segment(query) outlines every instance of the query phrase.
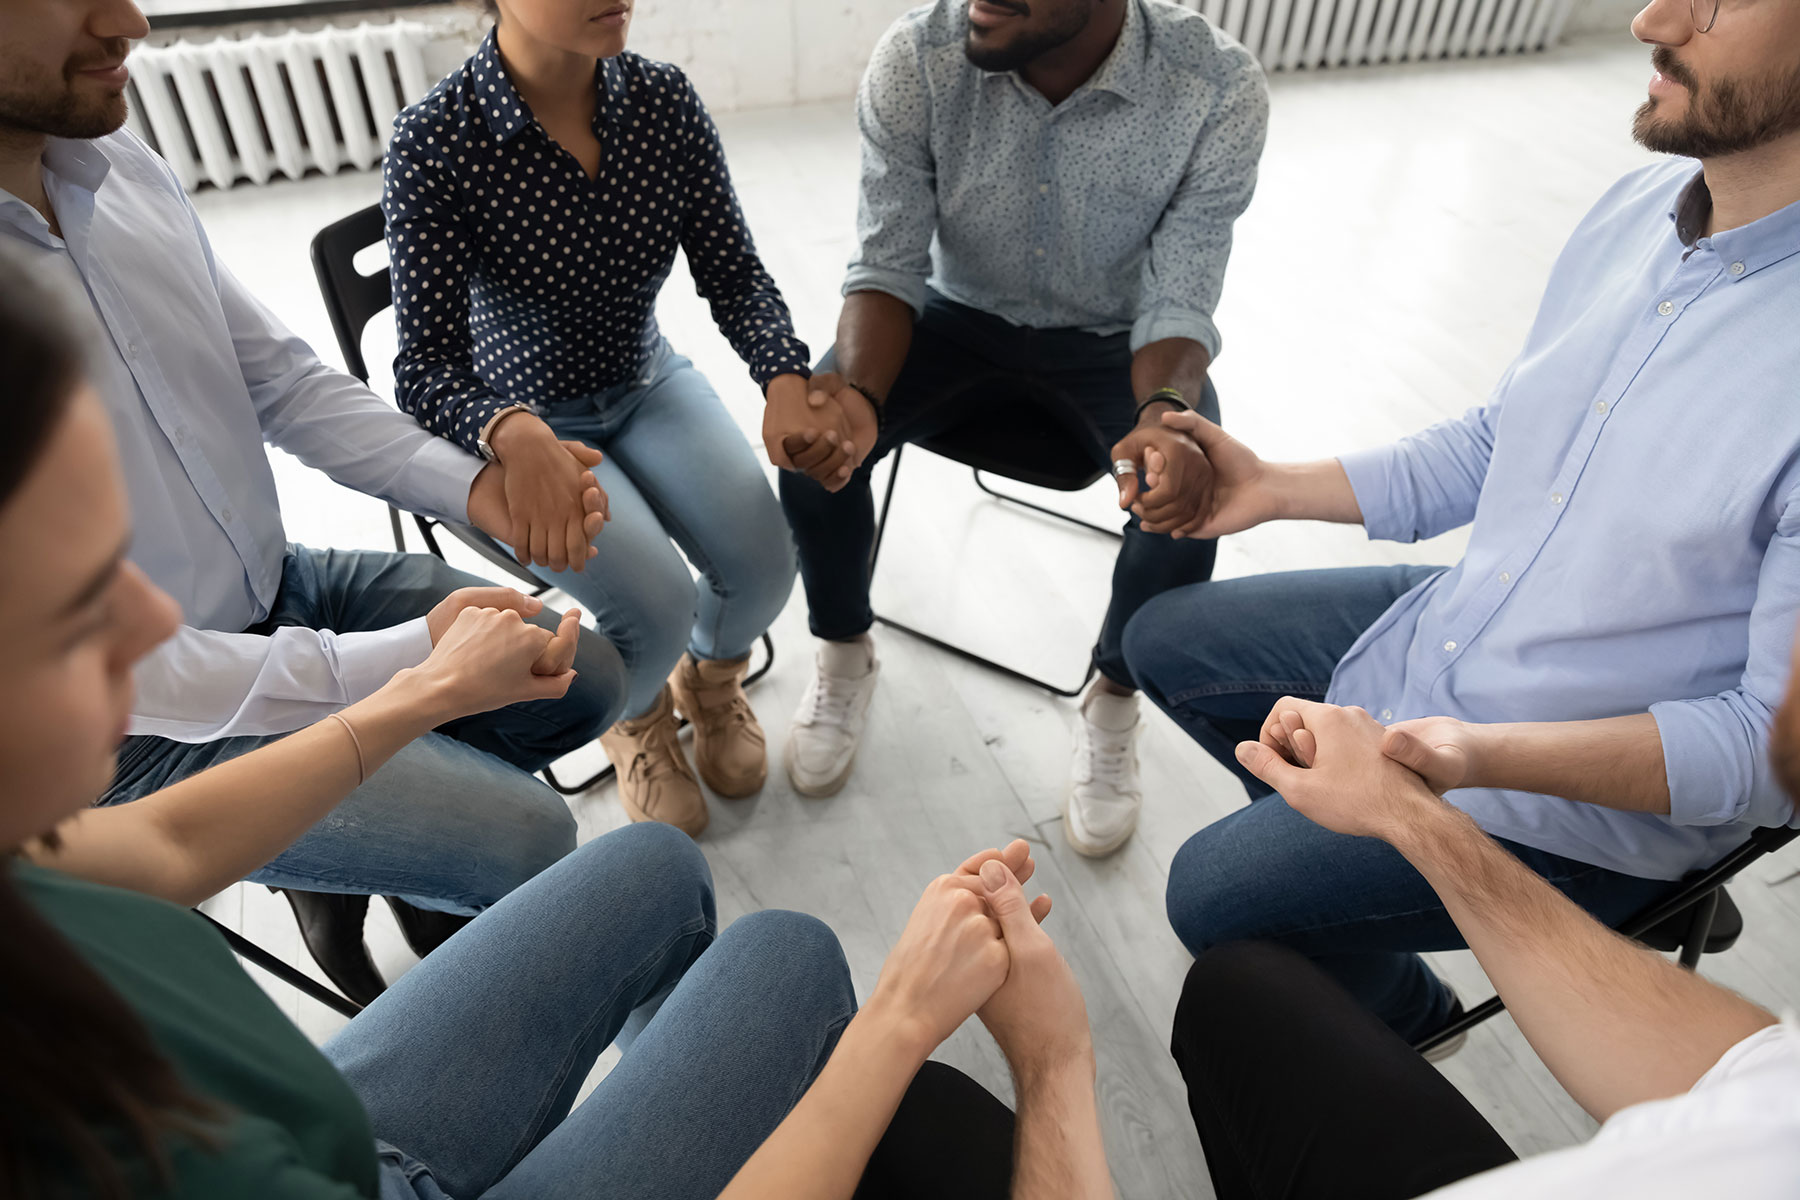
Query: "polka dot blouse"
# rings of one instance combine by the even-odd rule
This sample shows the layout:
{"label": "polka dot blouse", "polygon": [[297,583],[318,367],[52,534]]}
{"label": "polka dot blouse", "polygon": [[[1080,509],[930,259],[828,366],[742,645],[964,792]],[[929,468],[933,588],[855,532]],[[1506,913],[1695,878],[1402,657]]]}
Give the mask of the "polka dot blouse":
{"label": "polka dot blouse", "polygon": [[653,307],[679,245],[717,323],[762,386],[781,373],[807,374],[808,349],[795,335],[787,307],[756,253],[730,180],[716,128],[688,80],[677,68],[628,53],[600,62],[594,130],[603,147],[598,177],[590,180],[576,159],[548,136],[506,77],[491,30],[476,54],[397,120],[385,163],[383,196],[400,348],[395,370],[398,402],[428,428],[473,450],[488,419],[503,407],[569,401],[635,379],[660,337]]}

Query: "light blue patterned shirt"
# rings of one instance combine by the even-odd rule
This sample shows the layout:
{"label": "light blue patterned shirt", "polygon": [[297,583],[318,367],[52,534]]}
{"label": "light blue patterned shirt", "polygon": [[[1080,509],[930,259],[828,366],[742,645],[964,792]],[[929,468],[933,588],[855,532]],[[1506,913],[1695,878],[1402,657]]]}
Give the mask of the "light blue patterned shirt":
{"label": "light blue patterned shirt", "polygon": [[1633,875],[1670,880],[1715,861],[1757,827],[1800,822],[1769,766],[1770,731],[1788,679],[1800,585],[1800,202],[1743,227],[1702,238],[1711,202],[1692,160],[1674,159],[1634,172],[1614,186],[1582,222],[1559,258],[1523,350],[1486,405],[1383,449],[1342,458],[1372,537],[1410,541],[1473,522],[1463,562],[1402,597],[1339,663],[1328,699],[1363,706],[1386,722],[1442,713],[1473,722],[1572,721],[1650,712],[1659,727],[1673,809],[1668,816],[1617,810],[1543,795],[1470,788],[1449,795],[1492,834]]}
{"label": "light blue patterned shirt", "polygon": [[1251,200],[1267,125],[1268,97],[1263,72],[1249,52],[1198,14],[1163,0],[1127,0],[1126,20],[1114,52],[1086,84],[1054,108],[1017,74],[984,72],[966,60],[967,0],[941,0],[903,15],[878,45],[862,83],[858,107],[863,149],[858,250],[843,291],[885,291],[921,310],[928,285],[952,299],[1032,328],[1077,328],[1107,335],[1130,330],[1132,349],[1166,338],[1190,338],[1218,355],[1221,340],[1214,322],[1235,221]]}

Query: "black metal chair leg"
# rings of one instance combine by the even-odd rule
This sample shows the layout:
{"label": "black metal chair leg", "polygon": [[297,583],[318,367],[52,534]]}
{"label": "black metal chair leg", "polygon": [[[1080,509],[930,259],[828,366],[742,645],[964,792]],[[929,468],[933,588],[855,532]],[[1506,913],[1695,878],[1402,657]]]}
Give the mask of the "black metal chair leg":
{"label": "black metal chair leg", "polygon": [[197,914],[219,931],[233,951],[239,956],[259,967],[286,984],[348,1018],[355,1018],[362,1010],[362,1006],[337,993],[204,913],[195,910]]}
{"label": "black metal chair leg", "polygon": [[407,550],[404,534],[404,529],[399,508],[390,505],[388,511],[396,552],[404,554]]}
{"label": "black metal chair leg", "polygon": [[1041,504],[996,490],[985,481],[982,472],[977,469],[972,471],[976,487],[984,493],[1001,502],[1023,508],[1068,524],[1122,542],[1124,535],[1122,529],[1112,528],[1065,513]]}
{"label": "black metal chair leg", "polygon": [[1677,957],[1681,966],[1691,971],[1696,970],[1709,939],[1719,906],[1719,892],[1715,888],[1693,906],[1688,928]]}

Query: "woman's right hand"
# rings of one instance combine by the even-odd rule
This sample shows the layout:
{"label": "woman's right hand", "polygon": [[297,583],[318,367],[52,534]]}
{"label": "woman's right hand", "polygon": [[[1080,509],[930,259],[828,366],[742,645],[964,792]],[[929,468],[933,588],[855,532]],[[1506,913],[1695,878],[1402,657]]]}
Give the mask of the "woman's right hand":
{"label": "woman's right hand", "polygon": [[960,873],[938,877],[927,886],[907,925],[885,961],[875,990],[864,1009],[884,1015],[922,1060],[993,996],[1006,979],[1010,959],[997,921],[989,913],[979,875]]}
{"label": "woman's right hand", "polygon": [[449,720],[497,709],[517,702],[564,697],[576,676],[572,666],[580,633],[579,609],[564,611],[555,634],[524,620],[516,609],[471,607],[462,609],[438,639],[430,656],[420,666],[397,674],[391,686],[412,690],[431,711],[432,727]]}

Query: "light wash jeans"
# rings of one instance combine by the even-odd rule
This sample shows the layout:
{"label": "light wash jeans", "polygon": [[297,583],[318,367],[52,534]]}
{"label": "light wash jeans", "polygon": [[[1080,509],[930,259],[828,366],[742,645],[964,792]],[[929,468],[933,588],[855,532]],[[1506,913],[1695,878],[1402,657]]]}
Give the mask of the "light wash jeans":
{"label": "light wash jeans", "polygon": [[[1197,832],[1178,851],[1170,867],[1166,906],[1174,929],[1195,956],[1222,943],[1256,940],[1276,941],[1312,958],[1401,1036],[1412,1042],[1440,1027],[1451,1011],[1452,995],[1418,956],[1418,952],[1464,948],[1462,936],[1425,879],[1395,849],[1376,839],[1338,835],[1311,822],[1236,763],[1233,748],[1239,740],[1254,740],[1275,701],[1287,694],[1322,701],[1338,662],[1358,637],[1401,596],[1442,568],[1396,566],[1282,573],[1207,583],[1170,592],[1149,601],[1126,627],[1125,658],[1143,692],[1244,783],[1254,802]],[[1615,926],[1681,885],[1624,874],[1501,839],[1496,841],[1601,921]]]}
{"label": "light wash jeans", "polygon": [[[379,1144],[383,1200],[544,1200],[551,1197],[687,1200],[715,1197],[809,1087],[856,1009],[847,965],[832,931],[813,917],[771,910],[740,918],[715,939],[714,890],[704,858],[686,834],[648,821],[589,842],[496,905],[393,985],[323,1049],[362,1098]],[[579,1107],[570,1108],[599,1054],[616,1039],[626,1043],[622,1059]]]}
{"label": "light wash jeans", "polygon": [[[571,595],[620,651],[629,676],[624,716],[635,717],[649,709],[685,650],[702,660],[743,658],[778,616],[791,593],[796,567],[787,524],[756,453],[703,375],[662,340],[638,379],[595,395],[538,409],[560,438],[584,441],[606,455],[595,475],[609,498],[611,521],[593,543],[600,552],[579,572],[533,568],[540,578]],[[696,584],[683,555],[702,573]]]}
{"label": "light wash jeans", "polygon": [[[624,696],[624,669],[618,654],[602,637],[584,632],[577,651],[577,680],[562,699],[527,702],[451,722],[402,749],[333,811],[267,866],[248,877],[257,882],[312,891],[392,895],[428,909],[466,914],[479,912],[574,849],[576,824],[564,800],[530,774],[588,742],[617,719]],[[257,631],[296,626],[345,632],[386,628],[423,616],[451,590],[489,584],[426,555],[290,548],[273,612]],[[277,735],[230,738],[192,745],[154,737],[132,737],[121,747],[114,779],[100,804],[130,802],[216,764],[279,739]]]}

